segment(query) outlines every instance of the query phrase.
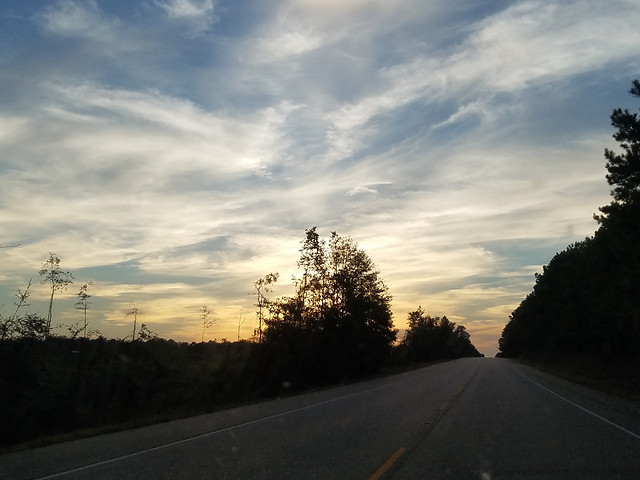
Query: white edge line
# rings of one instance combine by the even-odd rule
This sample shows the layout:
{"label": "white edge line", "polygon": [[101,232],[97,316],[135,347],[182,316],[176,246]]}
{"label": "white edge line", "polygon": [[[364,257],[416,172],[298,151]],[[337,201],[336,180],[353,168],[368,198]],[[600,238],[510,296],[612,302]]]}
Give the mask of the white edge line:
{"label": "white edge line", "polygon": [[624,432],[638,440],[640,440],[640,435],[607,419],[588,409],[568,399],[561,395],[538,383],[527,376],[518,370],[519,369],[513,368],[517,373],[535,385],[579,409],[614,427]]}
{"label": "white edge line", "polygon": [[219,434],[224,432],[280,417],[332,403],[385,388],[401,382],[401,381],[382,385],[374,388],[331,399],[264,417],[212,431],[190,437],[180,440],[164,444],[127,454],[64,471],[41,477],[37,477],[33,480],[45,480],[57,478],[67,475],[76,473],[104,465],[113,463],[155,451],[189,442],[195,440]]}

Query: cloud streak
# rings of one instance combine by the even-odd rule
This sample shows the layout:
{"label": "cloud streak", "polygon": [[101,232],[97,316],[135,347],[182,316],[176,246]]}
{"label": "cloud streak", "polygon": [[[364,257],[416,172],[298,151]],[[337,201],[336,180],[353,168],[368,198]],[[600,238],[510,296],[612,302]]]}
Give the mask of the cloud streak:
{"label": "cloud streak", "polygon": [[80,3],[69,0],[62,0],[46,8],[39,16],[42,26],[47,33],[58,36],[86,40],[96,41],[100,43],[112,44],[117,38],[118,22],[107,18],[101,13],[95,0],[90,0],[84,3]]}

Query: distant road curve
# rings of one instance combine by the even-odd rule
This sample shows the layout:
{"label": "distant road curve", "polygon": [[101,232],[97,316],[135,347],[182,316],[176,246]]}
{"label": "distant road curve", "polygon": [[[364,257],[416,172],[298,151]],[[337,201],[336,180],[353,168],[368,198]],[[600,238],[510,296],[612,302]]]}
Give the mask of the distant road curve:
{"label": "distant road curve", "polygon": [[0,479],[352,479],[552,479],[640,479],[640,405],[584,388],[505,359],[471,358],[442,363],[398,375],[143,428],[0,456]]}

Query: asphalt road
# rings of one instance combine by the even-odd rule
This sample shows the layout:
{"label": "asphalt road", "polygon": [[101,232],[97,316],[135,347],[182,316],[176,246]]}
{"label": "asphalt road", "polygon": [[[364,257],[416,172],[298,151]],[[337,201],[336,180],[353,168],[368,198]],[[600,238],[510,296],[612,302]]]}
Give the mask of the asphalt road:
{"label": "asphalt road", "polygon": [[508,360],[483,358],[452,361],[389,377],[139,429],[0,456],[0,478],[7,479],[296,479],[524,479],[640,479],[640,405],[583,388]]}

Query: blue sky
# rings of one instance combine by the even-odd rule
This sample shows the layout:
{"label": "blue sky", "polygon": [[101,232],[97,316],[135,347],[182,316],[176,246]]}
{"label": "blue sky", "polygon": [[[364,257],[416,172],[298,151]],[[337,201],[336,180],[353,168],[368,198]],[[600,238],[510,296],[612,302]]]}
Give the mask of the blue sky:
{"label": "blue sky", "polygon": [[82,283],[93,280],[90,324],[112,338],[129,334],[131,304],[138,304],[144,322],[162,336],[188,341],[201,339],[199,308],[207,304],[219,320],[206,337],[237,339],[239,318],[244,318],[240,336],[248,338],[256,324],[250,293],[253,281],[270,272],[281,273],[274,295],[288,294],[304,230],[315,225],[324,237],[334,231],[354,238],[376,263],[392,294],[396,327],[404,328],[407,312],[421,305],[432,315],[445,315],[468,328],[476,345],[488,355],[496,352],[496,342],[509,314],[532,288],[535,274],[558,250],[595,232],[592,214],[609,201],[602,149],[615,146],[608,117],[615,106],[636,107],[627,92],[640,69],[637,41],[640,7],[636,1],[381,1],[289,0],[262,2],[245,0],[9,1],[0,10],[0,245],[21,245],[0,250],[0,312],[11,312],[14,292],[34,277],[30,310],[46,314],[47,292],[36,272],[52,251],[75,276],[77,282],[54,302],[54,324],[78,321],[74,295]]}

